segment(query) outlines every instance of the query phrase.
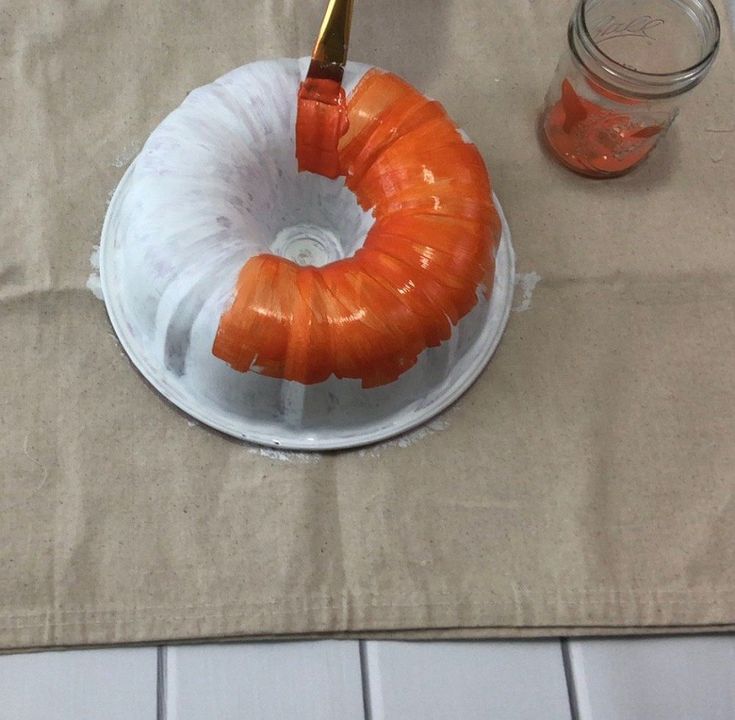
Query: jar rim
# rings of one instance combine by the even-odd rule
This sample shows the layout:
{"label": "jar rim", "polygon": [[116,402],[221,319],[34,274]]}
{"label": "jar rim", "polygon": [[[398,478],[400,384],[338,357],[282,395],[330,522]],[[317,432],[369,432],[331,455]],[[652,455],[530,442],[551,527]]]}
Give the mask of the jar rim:
{"label": "jar rim", "polygon": [[646,81],[656,84],[676,83],[692,81],[678,92],[684,92],[701,79],[711,64],[718,51],[721,37],[721,26],[719,16],[716,9],[710,0],[696,0],[702,7],[711,23],[714,36],[709,44],[709,50],[695,64],[676,71],[662,73],[650,72],[634,69],[615,59],[605,52],[593,39],[588,26],[586,14],[590,0],[579,0],[575,15],[579,20],[580,38],[589,52],[605,65],[605,69],[612,74],[628,81]]}

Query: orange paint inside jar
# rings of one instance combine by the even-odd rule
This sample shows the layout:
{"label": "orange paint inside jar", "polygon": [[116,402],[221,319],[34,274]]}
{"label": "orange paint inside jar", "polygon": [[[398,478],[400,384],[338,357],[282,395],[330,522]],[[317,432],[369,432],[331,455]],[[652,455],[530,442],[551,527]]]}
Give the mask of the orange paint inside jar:
{"label": "orange paint inside jar", "polygon": [[[546,113],[543,122],[543,130],[548,145],[562,163],[576,172],[593,177],[614,177],[632,169],[646,158],[656,144],[659,135],[664,129],[663,125],[645,123],[635,119],[630,113],[604,106],[579,95],[569,80],[564,78],[561,88],[561,97]],[[625,98],[627,105],[637,105],[637,100]]]}

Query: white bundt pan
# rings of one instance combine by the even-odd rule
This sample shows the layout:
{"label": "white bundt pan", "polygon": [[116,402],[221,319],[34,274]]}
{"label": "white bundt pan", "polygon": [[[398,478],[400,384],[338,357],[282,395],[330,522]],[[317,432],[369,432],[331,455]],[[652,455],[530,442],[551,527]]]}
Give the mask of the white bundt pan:
{"label": "white bundt pan", "polygon": [[[390,385],[364,391],[359,380],[330,379],[313,387],[233,370],[211,352],[220,317],[231,301],[238,273],[249,257],[267,252],[283,255],[302,264],[321,265],[350,255],[361,246],[374,218],[361,210],[345,183],[297,171],[294,134],[297,91],[309,61],[286,59],[248,64],[193,92],[154,131],[116,189],[103,226],[101,242],[101,282],[108,314],[123,348],[146,379],[171,402],[202,423],[237,438],[267,446],[299,450],[333,450],[371,444],[412,429],[432,418],[460,397],[480,374],[498,345],[508,319],[513,294],[514,258],[509,229],[496,198],[504,230],[497,257],[494,289],[489,301],[482,298],[440,347],[424,350],[416,366]],[[343,82],[348,94],[370,67],[349,62]]]}

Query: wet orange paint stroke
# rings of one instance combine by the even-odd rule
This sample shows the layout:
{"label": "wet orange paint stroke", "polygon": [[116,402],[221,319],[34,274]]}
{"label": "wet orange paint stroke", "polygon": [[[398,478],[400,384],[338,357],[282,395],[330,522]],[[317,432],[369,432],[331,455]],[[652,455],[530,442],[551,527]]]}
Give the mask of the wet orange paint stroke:
{"label": "wet orange paint stroke", "polygon": [[250,259],[240,271],[232,305],[223,313],[212,352],[240,372],[250,371],[311,385],[332,377],[359,380],[366,389],[391,383],[416,364],[420,353],[449,339],[454,326],[475,306],[481,293],[490,296],[501,224],[491,198],[491,187],[485,164],[475,146],[467,143],[439,103],[430,101],[397,76],[374,69],[366,74],[346,102],[331,87],[301,87],[296,132],[299,167],[330,177],[344,176],[362,208],[372,211],[376,219],[362,247],[354,256],[323,267],[301,267],[283,258],[265,254]]}
{"label": "wet orange paint stroke", "polygon": [[296,153],[300,171],[310,171],[335,180],[340,174],[340,163],[338,151],[339,140],[348,130],[345,92],[340,83],[330,79],[311,78],[307,77],[301,84],[298,96],[296,131]]}

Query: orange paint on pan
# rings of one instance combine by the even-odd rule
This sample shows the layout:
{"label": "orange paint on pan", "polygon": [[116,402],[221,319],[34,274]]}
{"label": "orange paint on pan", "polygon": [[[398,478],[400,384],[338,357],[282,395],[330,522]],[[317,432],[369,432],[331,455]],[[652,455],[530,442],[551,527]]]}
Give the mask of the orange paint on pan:
{"label": "orange paint on pan", "polygon": [[340,163],[338,151],[339,140],[348,130],[345,91],[336,80],[308,78],[301,84],[298,96],[296,131],[297,155],[300,171],[309,171],[334,179],[340,175]]}
{"label": "orange paint on pan", "polygon": [[346,102],[331,88],[301,87],[296,133],[299,167],[330,177],[344,176],[362,208],[372,210],[376,220],[360,250],[354,256],[323,267],[300,267],[281,257],[263,255],[250,259],[240,273],[232,306],[223,314],[212,352],[238,371],[256,370],[267,375],[306,384],[320,383],[331,376],[360,380],[365,389],[391,383],[416,364],[420,353],[449,339],[453,327],[475,306],[482,291],[489,297],[494,275],[494,257],[500,234],[500,222],[491,198],[491,188],[485,164],[475,146],[467,143],[439,103],[431,101],[392,74],[374,70],[367,73]]}

